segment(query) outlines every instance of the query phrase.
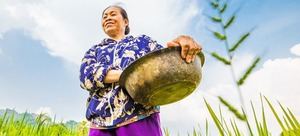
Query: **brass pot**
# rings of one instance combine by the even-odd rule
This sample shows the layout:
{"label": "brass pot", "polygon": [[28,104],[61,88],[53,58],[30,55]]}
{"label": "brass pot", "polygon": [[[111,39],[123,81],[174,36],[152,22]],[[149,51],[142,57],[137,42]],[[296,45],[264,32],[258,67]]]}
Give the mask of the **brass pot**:
{"label": "brass pot", "polygon": [[138,59],[131,64],[125,69],[121,75],[119,84],[120,83],[121,87],[125,88],[131,97],[137,102],[144,105],[150,106],[163,105],[175,102],[180,100],[186,97],[194,91],[199,84],[201,80],[202,76],[202,71],[201,69],[204,63],[204,56],[202,52],[198,54],[194,62],[188,64],[184,59],[182,59],[180,54],[181,48],[179,47],[174,47],[170,48],[166,48],[152,52]]}

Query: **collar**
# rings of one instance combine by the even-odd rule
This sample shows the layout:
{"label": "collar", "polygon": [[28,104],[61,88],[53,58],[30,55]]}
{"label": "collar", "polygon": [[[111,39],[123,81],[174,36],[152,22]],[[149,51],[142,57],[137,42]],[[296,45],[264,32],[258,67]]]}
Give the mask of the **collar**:
{"label": "collar", "polygon": [[127,42],[133,39],[133,36],[131,35],[127,35],[119,41],[117,41],[111,38],[107,38],[103,39],[101,43],[98,45],[102,46],[105,46],[111,44],[117,44],[119,42]]}

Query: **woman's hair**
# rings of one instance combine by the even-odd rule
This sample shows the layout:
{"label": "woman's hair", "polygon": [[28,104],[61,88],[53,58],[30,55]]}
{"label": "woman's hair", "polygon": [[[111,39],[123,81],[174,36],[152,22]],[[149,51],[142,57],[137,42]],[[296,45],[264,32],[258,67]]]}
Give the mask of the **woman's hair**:
{"label": "woman's hair", "polygon": [[[128,23],[129,21],[128,16],[126,11],[124,11],[126,10],[121,7],[116,5],[112,5],[110,6],[109,6],[103,10],[102,15],[102,17],[104,13],[108,8],[113,7],[115,7],[119,9],[121,14],[123,18],[123,19],[127,19]],[[129,34],[130,31],[129,24],[125,27],[125,35]]]}

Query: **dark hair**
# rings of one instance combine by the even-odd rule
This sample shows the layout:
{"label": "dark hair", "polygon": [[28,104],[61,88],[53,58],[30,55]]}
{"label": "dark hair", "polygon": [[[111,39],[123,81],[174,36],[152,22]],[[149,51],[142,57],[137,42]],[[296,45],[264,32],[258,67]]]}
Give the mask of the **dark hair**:
{"label": "dark hair", "polygon": [[[129,21],[128,16],[126,11],[124,11],[126,10],[121,7],[116,5],[113,5],[109,6],[103,10],[102,14],[102,18],[104,13],[108,8],[113,7],[115,7],[119,9],[121,14],[123,18],[123,19],[127,19],[129,23]],[[130,30],[129,25],[128,24],[125,28],[125,35],[129,34]]]}

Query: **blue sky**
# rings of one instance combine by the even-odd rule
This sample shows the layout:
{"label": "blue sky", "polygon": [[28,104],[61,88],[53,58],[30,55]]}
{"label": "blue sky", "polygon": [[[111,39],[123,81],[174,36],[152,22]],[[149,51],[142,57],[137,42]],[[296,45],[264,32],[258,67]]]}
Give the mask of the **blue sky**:
{"label": "blue sky", "polygon": [[[73,119],[79,121],[84,119],[85,101],[88,94],[79,87],[78,71],[80,60],[86,50],[105,37],[100,26],[100,13],[106,6],[120,1],[100,1],[94,0],[89,2],[65,0],[42,1],[34,0],[24,2],[20,0],[10,1],[0,0],[0,104],[0,108],[14,108],[18,111],[22,112],[26,110],[33,112],[44,110],[64,120]],[[255,70],[253,75],[244,87],[246,97],[258,100],[259,93],[265,94],[271,98],[279,100],[294,110],[296,115],[300,118],[300,111],[296,107],[295,102],[299,104],[300,86],[297,82],[300,77],[296,72],[300,72],[299,56],[300,32],[300,1],[296,0],[257,0],[241,1],[229,1],[232,9],[227,12],[226,17],[230,16],[239,6],[243,6],[238,13],[236,22],[228,31],[232,44],[242,34],[255,27],[254,31],[248,40],[237,50],[236,65],[237,74],[240,74],[256,55],[263,56],[263,60]],[[206,1],[186,0],[173,1],[169,0],[162,2],[158,0],[150,1],[139,1],[129,0],[122,2],[129,14],[132,35],[147,34],[163,44],[181,34],[189,34],[202,44],[206,52],[213,51],[224,53],[224,45],[218,41],[214,40],[213,36],[207,29],[219,30],[216,24],[210,22],[203,14],[215,15]],[[229,78],[225,77],[229,75],[225,67],[206,54],[207,61],[203,70],[204,76],[202,83],[196,92],[182,101],[162,107],[162,123],[176,132],[185,133],[204,120],[207,114],[203,105],[203,97],[209,99],[213,105],[218,106],[218,101],[210,94],[219,95],[232,99],[233,103],[238,105],[238,100]],[[179,107],[183,112],[175,114]],[[294,53],[290,52],[294,46]],[[225,92],[221,90],[227,90],[232,93]],[[180,122],[184,127],[178,125]],[[194,107],[199,107],[196,111]]]}
{"label": "blue sky", "polygon": [[[1,108],[8,107],[23,111],[28,110],[34,112],[42,105],[49,107],[54,110],[65,112],[78,112],[78,109],[73,108],[79,105],[83,106],[82,102],[84,99],[85,94],[78,87],[78,75],[75,75],[70,71],[64,65],[61,59],[56,57],[50,56],[45,48],[41,45],[40,41],[34,40],[21,30],[13,30],[6,33],[1,41],[1,48],[3,53],[0,60],[2,64],[0,69],[1,73]],[[75,119],[79,117],[73,114],[68,114]]]}

